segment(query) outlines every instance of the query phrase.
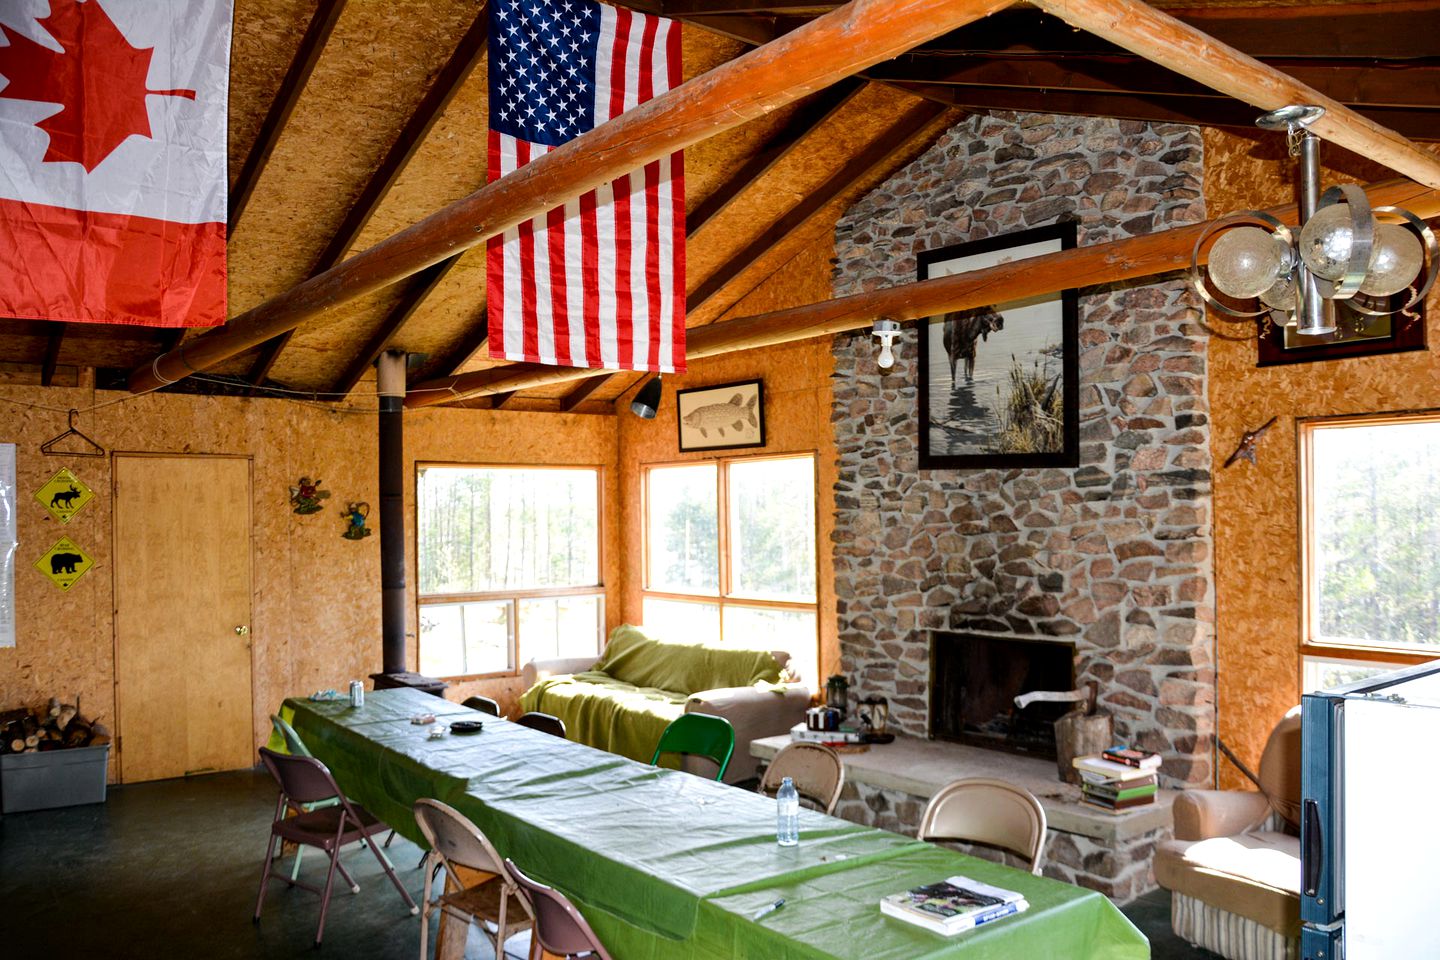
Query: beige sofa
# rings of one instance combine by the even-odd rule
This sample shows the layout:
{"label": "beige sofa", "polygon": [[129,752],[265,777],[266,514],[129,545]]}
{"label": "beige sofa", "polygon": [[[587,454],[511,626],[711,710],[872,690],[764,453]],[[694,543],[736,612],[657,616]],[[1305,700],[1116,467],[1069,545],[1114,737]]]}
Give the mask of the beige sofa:
{"label": "beige sofa", "polygon": [[[803,721],[811,700],[811,690],[804,683],[786,684],[783,693],[751,686],[723,687],[694,692],[684,699],[683,713],[703,713],[723,717],[731,723],[736,737],[734,752],[724,778],[725,782],[734,784],[759,776],[758,762],[749,754],[752,740],[788,732],[794,725]],[[548,678],[588,672],[599,662],[595,657],[530,661],[522,669],[522,681],[527,691],[533,689],[537,683]],[[705,762],[687,759],[681,767],[701,775],[713,776],[713,765],[706,771]],[[787,652],[774,651],[773,655],[782,669],[791,658]]]}
{"label": "beige sofa", "polygon": [[1177,936],[1231,960],[1298,960],[1299,948],[1300,843],[1296,832],[1301,792],[1300,714],[1297,706],[1275,727],[1264,750],[1258,776],[1264,792],[1187,790],[1176,799],[1173,810],[1175,838],[1160,845],[1154,861],[1157,882],[1172,892],[1172,926]]}

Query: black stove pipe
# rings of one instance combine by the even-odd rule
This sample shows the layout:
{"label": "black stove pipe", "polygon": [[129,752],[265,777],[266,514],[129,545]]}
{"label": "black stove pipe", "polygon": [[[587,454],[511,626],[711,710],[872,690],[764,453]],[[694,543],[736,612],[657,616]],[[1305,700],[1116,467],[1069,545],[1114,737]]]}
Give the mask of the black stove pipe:
{"label": "black stove pipe", "polygon": [[404,483],[403,406],[406,384],[406,354],[400,351],[386,351],[376,360],[379,401],[378,434],[379,526],[382,608],[383,673],[399,674],[407,671],[406,629],[405,529],[403,494]]}

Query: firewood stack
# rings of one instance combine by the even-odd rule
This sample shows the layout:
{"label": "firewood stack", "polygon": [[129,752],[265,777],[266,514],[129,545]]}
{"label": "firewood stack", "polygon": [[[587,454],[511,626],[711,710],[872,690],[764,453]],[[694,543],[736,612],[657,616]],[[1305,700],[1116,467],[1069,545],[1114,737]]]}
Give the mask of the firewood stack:
{"label": "firewood stack", "polygon": [[110,732],[104,724],[86,718],[80,714],[80,698],[77,694],[73,703],[63,703],[57,698],[51,697],[45,707],[33,710],[22,708],[0,711],[0,754],[25,753],[86,746],[96,746],[110,742]]}

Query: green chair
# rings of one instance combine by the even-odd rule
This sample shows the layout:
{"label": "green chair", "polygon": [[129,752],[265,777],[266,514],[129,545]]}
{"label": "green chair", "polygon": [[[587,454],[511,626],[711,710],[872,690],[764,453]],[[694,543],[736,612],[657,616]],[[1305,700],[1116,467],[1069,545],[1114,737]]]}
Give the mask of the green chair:
{"label": "green chair", "polygon": [[735,732],[729,721],[721,717],[700,713],[690,713],[682,715],[668,725],[660,739],[651,762],[655,766],[663,753],[673,753],[706,757],[718,765],[716,780],[723,778],[735,746]]}

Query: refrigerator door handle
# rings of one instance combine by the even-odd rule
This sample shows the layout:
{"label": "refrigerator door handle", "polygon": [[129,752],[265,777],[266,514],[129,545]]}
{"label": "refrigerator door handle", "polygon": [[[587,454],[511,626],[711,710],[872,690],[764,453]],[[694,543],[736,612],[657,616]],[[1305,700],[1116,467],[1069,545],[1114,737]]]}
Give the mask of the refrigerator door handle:
{"label": "refrigerator door handle", "polygon": [[1313,897],[1317,895],[1323,875],[1324,861],[1324,840],[1319,805],[1315,799],[1304,799],[1303,804],[1303,845],[1302,860],[1304,869],[1303,888],[1306,896]]}

